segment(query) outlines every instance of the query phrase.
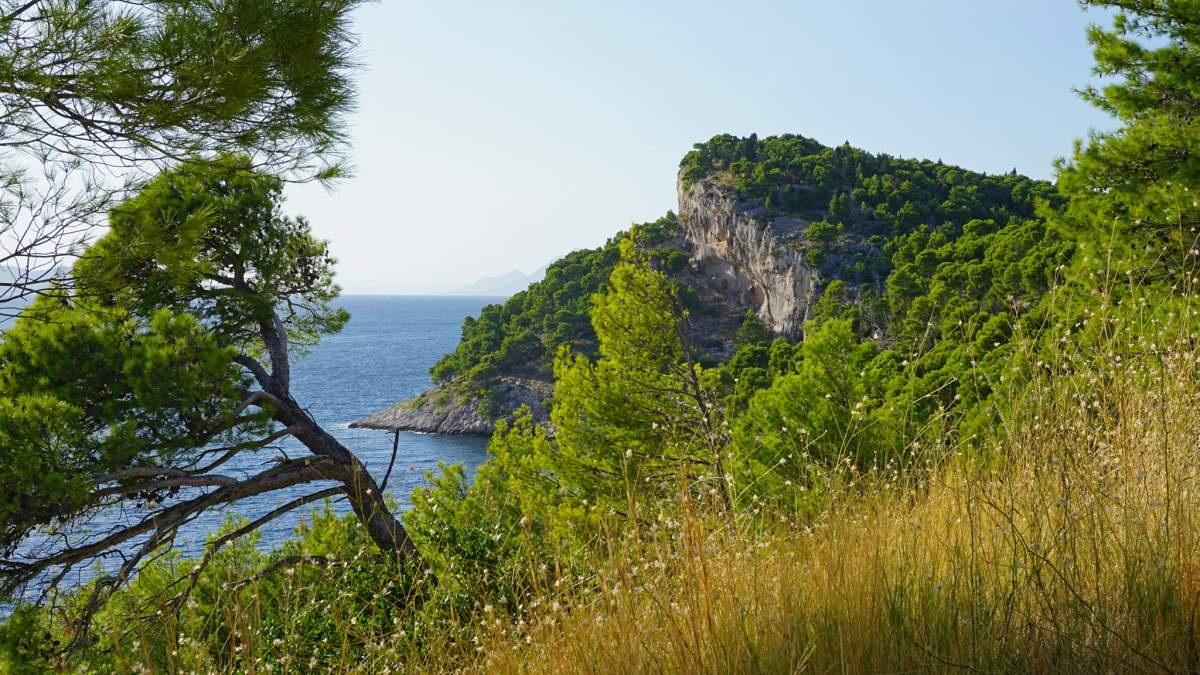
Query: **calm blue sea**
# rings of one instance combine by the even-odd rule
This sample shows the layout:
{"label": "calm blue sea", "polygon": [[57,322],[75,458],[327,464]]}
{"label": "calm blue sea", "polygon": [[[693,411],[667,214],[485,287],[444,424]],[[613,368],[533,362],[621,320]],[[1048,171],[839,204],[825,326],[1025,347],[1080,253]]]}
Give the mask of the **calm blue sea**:
{"label": "calm blue sea", "polygon": [[[292,363],[292,388],[294,396],[323,425],[359,456],[380,481],[391,456],[393,433],[347,428],[350,422],[416,394],[430,386],[428,369],[444,354],[456,347],[464,317],[478,314],[483,306],[499,299],[479,297],[345,296],[338,301],[353,317],[341,333],[327,337],[308,354]],[[401,433],[398,459],[387,488],[404,510],[408,508],[411,489],[424,483],[426,471],[436,471],[438,462],[462,463],[470,476],[485,457],[487,438]],[[324,486],[314,484],[244,500],[223,510],[203,514],[179,533],[176,544],[185,554],[199,554],[209,534],[223,525],[230,511],[250,518]],[[312,513],[311,505],[297,510],[261,530],[260,547],[272,548],[291,536],[296,525]],[[75,534],[88,536],[105,532],[116,525],[139,521],[148,513],[132,507],[109,513]],[[264,450],[232,460],[221,472],[230,475],[243,475],[266,468],[279,451]],[[279,447],[293,457],[305,453],[301,445],[290,439]],[[85,582],[93,571],[84,568],[68,581]],[[340,512],[350,511],[345,501],[333,505]]]}
{"label": "calm blue sea", "polygon": [[[464,317],[477,315],[484,305],[497,302],[498,298],[417,296],[343,296],[338,303],[351,313],[351,319],[341,333],[324,337],[320,344],[291,367],[293,396],[324,426],[362,459],[377,479],[381,480],[391,456],[393,433],[349,428],[348,423],[415,395],[430,387],[429,369],[439,358],[456,347]],[[485,457],[487,438],[401,432],[397,463],[387,489],[406,510],[411,490],[424,482],[425,473],[436,469],[438,462],[462,463],[470,475]],[[293,490],[237,502],[233,510],[250,517],[315,490],[314,486],[299,486]],[[302,508],[263,531],[260,544],[270,548],[291,535],[294,525],[311,513],[311,508]],[[179,542],[183,550],[196,551],[203,545],[206,533],[223,525],[225,513],[213,512],[196,520],[193,535]],[[237,468],[256,470],[273,455],[268,451]],[[295,441],[281,445],[292,456],[305,451]],[[343,513],[350,509],[344,500],[334,506]]]}

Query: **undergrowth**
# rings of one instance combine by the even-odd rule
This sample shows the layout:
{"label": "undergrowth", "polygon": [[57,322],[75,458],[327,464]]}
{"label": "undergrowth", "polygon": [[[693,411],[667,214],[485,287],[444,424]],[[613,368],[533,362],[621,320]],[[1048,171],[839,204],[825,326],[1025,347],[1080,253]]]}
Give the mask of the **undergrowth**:
{"label": "undergrowth", "polygon": [[[612,518],[571,565],[552,570],[531,556],[524,594],[488,594],[489,581],[450,587],[422,568],[402,573],[375,558],[353,521],[321,511],[284,550],[264,555],[249,541],[228,549],[203,575],[191,600],[177,613],[154,610],[187,560],[158,560],[97,619],[99,641],[88,654],[87,669],[132,672],[397,672],[414,670],[480,672],[764,672],[960,669],[991,672],[1189,671],[1200,666],[1196,613],[1200,600],[1200,498],[1196,493],[1200,400],[1191,303],[1178,300],[1151,310],[1139,302],[1085,312],[1077,323],[1022,340],[1029,350],[997,396],[996,423],[987,434],[959,439],[951,426],[943,442],[917,449],[910,468],[855,469],[853,463],[834,463],[818,513],[742,507],[732,514],[683,486],[673,507],[631,529]],[[55,634],[53,615],[43,615],[7,644]],[[271,560],[281,563],[271,575],[255,576]]]}

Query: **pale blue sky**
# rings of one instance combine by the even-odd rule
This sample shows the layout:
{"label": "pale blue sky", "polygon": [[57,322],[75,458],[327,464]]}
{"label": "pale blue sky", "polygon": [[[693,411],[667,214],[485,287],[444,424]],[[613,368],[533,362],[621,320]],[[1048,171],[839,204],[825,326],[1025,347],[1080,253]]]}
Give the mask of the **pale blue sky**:
{"label": "pale blue sky", "polygon": [[597,245],[631,223],[653,219],[675,206],[675,174],[680,157],[694,144],[718,133],[800,133],[831,145],[845,141],[869,151],[936,159],[987,172],[1017,171],[1049,179],[1053,158],[1069,153],[1073,139],[1112,123],[1071,92],[1090,79],[1091,59],[1084,26],[1107,20],[1069,0],[975,0],[734,2],[420,2],[387,0],[358,10],[357,27],[362,38],[359,111],[353,116],[353,176],[330,193],[315,185],[290,188],[288,211],[308,216],[339,258],[339,277],[347,293],[417,293],[444,290],[517,268],[528,272],[573,249]]}

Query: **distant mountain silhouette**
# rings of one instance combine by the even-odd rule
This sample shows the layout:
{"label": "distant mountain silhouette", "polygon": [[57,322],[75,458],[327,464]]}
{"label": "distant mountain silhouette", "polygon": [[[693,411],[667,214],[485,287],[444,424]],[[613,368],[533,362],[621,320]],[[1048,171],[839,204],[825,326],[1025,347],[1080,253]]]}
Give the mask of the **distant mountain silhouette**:
{"label": "distant mountain silhouette", "polygon": [[517,269],[501,275],[486,277],[480,279],[469,285],[448,291],[445,295],[472,296],[488,296],[507,297],[526,289],[530,284],[542,279],[548,266],[543,266],[531,274],[526,274]]}

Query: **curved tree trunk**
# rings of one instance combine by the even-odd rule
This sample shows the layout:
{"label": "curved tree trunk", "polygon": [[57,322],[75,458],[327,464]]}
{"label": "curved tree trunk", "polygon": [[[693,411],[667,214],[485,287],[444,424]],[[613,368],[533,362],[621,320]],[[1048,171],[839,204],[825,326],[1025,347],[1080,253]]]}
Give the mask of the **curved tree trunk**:
{"label": "curved tree trunk", "polygon": [[316,456],[332,460],[338,468],[328,478],[341,482],[354,512],[376,545],[384,552],[401,561],[417,558],[416,549],[401,522],[392,514],[376,482],[356,455],[320,426],[312,416],[292,398],[290,390],[290,370],[287,329],[278,315],[272,312],[271,317],[260,322],[260,334],[267,348],[272,369],[269,375],[262,366],[253,360],[243,363],[249,368],[265,391],[274,398],[274,419],[295,430],[293,435]]}
{"label": "curved tree trunk", "polygon": [[355,514],[379,549],[400,561],[417,558],[416,549],[404,526],[393,514],[375,480],[358,457],[312,419],[290,396],[281,397],[283,409],[275,411],[276,419],[296,429],[294,436],[315,455],[333,460],[338,466],[336,474],[328,477],[340,482]]}

